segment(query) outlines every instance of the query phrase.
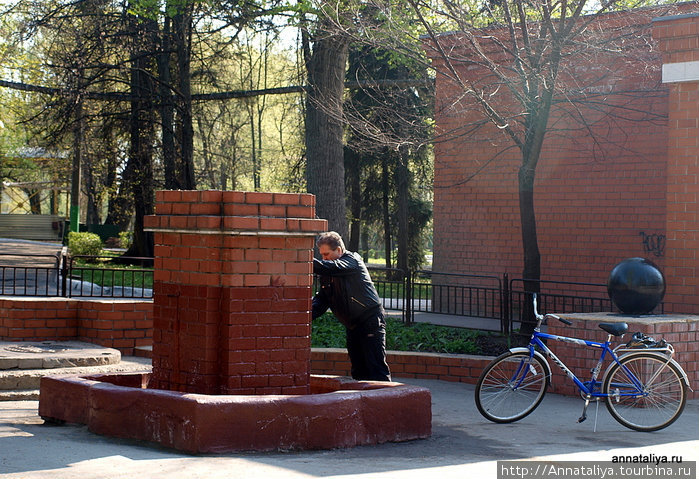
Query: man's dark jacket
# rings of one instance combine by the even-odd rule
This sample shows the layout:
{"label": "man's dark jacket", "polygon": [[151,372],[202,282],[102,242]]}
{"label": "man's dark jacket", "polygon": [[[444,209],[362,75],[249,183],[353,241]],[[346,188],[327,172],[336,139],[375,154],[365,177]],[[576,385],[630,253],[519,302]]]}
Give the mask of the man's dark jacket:
{"label": "man's dark jacket", "polygon": [[335,316],[348,328],[352,329],[366,320],[376,316],[382,309],[380,299],[361,256],[357,253],[346,251],[339,259],[331,261],[314,259],[314,273],[319,276],[320,288],[313,300],[312,314],[313,318],[320,316],[330,308]]}

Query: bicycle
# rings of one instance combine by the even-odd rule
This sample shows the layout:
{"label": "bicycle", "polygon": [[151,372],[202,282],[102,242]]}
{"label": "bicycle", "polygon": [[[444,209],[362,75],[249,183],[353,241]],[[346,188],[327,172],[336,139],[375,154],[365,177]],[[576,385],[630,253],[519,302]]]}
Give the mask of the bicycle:
{"label": "bicycle", "polygon": [[[554,319],[568,325],[572,322],[553,314],[540,315],[537,310],[537,297],[533,295],[534,312],[537,322],[527,347],[513,348],[494,359],[483,371],[478,380],[475,393],[476,406],[484,417],[496,423],[509,423],[522,419],[534,411],[542,401],[551,380],[551,368],[546,358],[550,358],[577,386],[585,402],[578,422],[583,422],[587,417],[587,409],[591,401],[605,400],[607,408],[614,419],[624,426],[639,431],[654,431],[665,428],[677,420],[683,411],[687,400],[687,389],[691,389],[687,375],[680,365],[672,358],[674,351],[672,345],[662,340],[656,343],[650,338],[643,336],[638,338],[645,348],[641,350],[626,343],[611,349],[612,337],[622,337],[628,330],[628,323],[600,323],[599,327],[609,334],[605,342],[596,342],[577,338],[541,333],[542,322]],[[591,380],[583,382],[547,347],[543,340],[560,341],[600,349],[600,358],[591,372]],[[599,381],[600,371],[607,356],[612,359]]]}

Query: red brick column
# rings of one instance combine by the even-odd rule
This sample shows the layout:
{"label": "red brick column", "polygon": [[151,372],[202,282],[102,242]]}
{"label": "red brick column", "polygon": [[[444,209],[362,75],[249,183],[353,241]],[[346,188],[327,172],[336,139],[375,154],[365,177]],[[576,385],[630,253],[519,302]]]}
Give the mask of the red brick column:
{"label": "red brick column", "polygon": [[215,191],[159,191],[156,195],[156,215],[146,218],[146,228],[155,234],[153,369],[152,388],[207,394],[305,394],[309,392],[310,350],[310,306],[312,275],[312,251],[316,234],[327,229],[327,221],[315,219],[315,199],[312,195]]}
{"label": "red brick column", "polygon": [[654,23],[653,36],[658,42],[660,50],[663,54],[663,82],[669,85],[669,95],[667,189],[667,237],[665,271],[668,281],[665,301],[671,305],[673,312],[684,313],[697,313],[697,293],[699,286],[699,13],[656,19]]}

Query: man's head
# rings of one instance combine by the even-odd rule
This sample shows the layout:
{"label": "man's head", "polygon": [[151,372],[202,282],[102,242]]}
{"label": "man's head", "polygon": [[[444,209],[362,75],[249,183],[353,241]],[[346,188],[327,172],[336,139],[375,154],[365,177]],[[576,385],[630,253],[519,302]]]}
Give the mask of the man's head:
{"label": "man's head", "polygon": [[345,250],[345,245],[340,235],[337,232],[331,231],[319,235],[316,244],[319,250],[319,252],[323,260],[333,261],[341,257]]}

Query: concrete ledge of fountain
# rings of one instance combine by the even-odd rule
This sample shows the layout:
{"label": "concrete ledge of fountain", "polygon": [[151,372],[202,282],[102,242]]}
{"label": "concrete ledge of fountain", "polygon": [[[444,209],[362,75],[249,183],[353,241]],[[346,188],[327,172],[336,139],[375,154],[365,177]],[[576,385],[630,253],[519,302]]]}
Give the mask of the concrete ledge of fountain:
{"label": "concrete ledge of fountain", "polygon": [[55,377],[42,377],[39,415],[48,422],[85,423],[92,432],[108,436],[149,441],[190,453],[213,453],[299,449],[330,449],[425,438],[431,435],[431,395],[429,389],[397,383],[355,381],[344,377],[311,375],[309,395],[205,395],[147,388],[150,377],[149,373],[131,374]]}

